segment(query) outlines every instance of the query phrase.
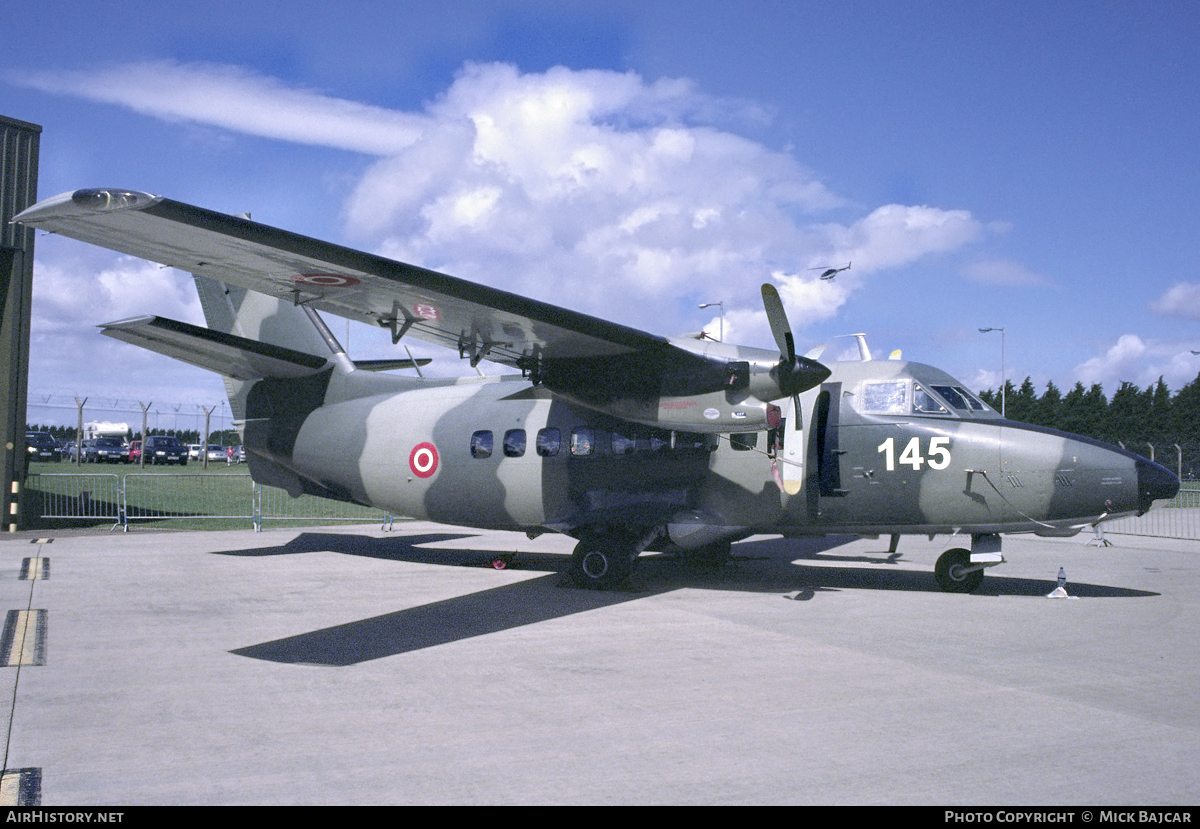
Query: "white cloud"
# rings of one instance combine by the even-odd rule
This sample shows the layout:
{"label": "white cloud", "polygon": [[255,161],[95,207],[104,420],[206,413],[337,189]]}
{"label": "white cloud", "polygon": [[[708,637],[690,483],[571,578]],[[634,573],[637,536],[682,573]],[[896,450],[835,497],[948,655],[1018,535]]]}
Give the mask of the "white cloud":
{"label": "white cloud", "polygon": [[276,79],[260,75],[241,67],[210,64],[180,64],[170,61],[149,61],[76,71],[66,70],[19,73],[10,78],[14,83],[48,92],[74,95],[101,102],[122,105],[141,113],[171,121],[188,121],[212,125],[247,134],[381,155],[396,153],[413,143],[422,126],[410,114],[323,95],[315,91],[291,88]]}
{"label": "white cloud", "polygon": [[1200,286],[1193,283],[1180,282],[1174,285],[1151,304],[1151,310],[1161,314],[1192,320],[1200,320]]}
{"label": "white cloud", "polygon": [[146,261],[129,257],[89,257],[82,260],[39,255],[33,287],[32,324],[41,332],[67,337],[81,329],[80,320],[88,320],[88,326],[144,314],[150,309],[159,315],[196,323],[204,320],[190,276]]}
{"label": "white cloud", "polygon": [[963,269],[964,275],[969,279],[978,283],[1003,287],[1052,287],[1054,283],[1046,277],[1027,268],[1019,263],[1007,260],[981,260],[966,265]]}
{"label": "white cloud", "polygon": [[[887,204],[850,225],[814,222],[810,217],[845,204],[791,156],[706,123],[689,123],[689,114],[708,110],[710,101],[683,82],[648,83],[633,73],[557,69],[526,75],[505,64],[467,65],[444,95],[425,110],[429,130],[401,153],[376,163],[363,177],[346,207],[349,230],[389,255],[633,324],[668,331],[694,327],[694,323],[662,318],[662,300],[683,296],[727,301],[726,310],[759,311],[759,283],[775,278],[796,327],[834,315],[863,280],[845,273],[835,282],[817,284],[804,270],[827,261],[853,261],[857,275],[909,263],[931,253],[953,250],[976,240],[984,229],[967,211]],[[486,209],[463,211],[465,203]]]}
{"label": "white cloud", "polygon": [[820,228],[831,246],[830,261],[849,261],[854,263],[854,272],[861,273],[905,265],[931,253],[946,252],[963,246],[980,238],[983,226],[966,210],[947,210],[926,206],[909,206],[890,204],[878,208],[851,226],[824,225]]}
{"label": "white cloud", "polygon": [[1177,390],[1195,379],[1200,368],[1200,355],[1192,355],[1186,344],[1169,342],[1146,341],[1134,334],[1123,334],[1103,355],[1091,359],[1076,367],[1074,374],[1086,387],[1100,382],[1109,396],[1124,382],[1131,382],[1143,389],[1162,377],[1171,390]]}

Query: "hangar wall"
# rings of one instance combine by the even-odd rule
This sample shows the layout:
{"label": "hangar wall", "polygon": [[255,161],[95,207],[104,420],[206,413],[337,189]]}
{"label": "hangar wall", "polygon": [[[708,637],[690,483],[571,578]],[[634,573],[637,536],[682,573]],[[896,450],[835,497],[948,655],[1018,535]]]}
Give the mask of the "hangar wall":
{"label": "hangar wall", "polygon": [[26,463],[25,435],[30,333],[34,229],[10,224],[12,217],[36,201],[38,160],[41,127],[0,115],[0,455],[3,490],[0,501],[3,510],[0,525],[7,532],[15,531],[22,524],[21,505]]}

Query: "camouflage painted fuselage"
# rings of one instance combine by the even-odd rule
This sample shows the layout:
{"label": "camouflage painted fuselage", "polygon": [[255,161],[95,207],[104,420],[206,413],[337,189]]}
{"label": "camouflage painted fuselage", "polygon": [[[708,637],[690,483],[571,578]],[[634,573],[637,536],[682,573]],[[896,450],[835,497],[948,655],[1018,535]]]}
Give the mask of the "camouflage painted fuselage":
{"label": "camouflage painted fuselage", "polygon": [[[298,422],[261,418],[267,411],[249,411],[246,439],[255,477],[291,489],[353,500],[417,518],[485,528],[559,531],[575,535],[602,524],[659,528],[679,547],[742,534],[1025,532],[1066,535],[1100,519],[1144,512],[1154,499],[1171,497],[1178,483],[1169,470],[1116,446],[1007,420],[950,389],[967,394],[956,380],[929,366],[895,361],[834,363],[828,381],[799,398],[803,421],[799,430],[790,404],[779,432],[749,432],[742,435],[697,435],[639,426],[563,402],[518,377],[427,382],[358,372],[331,375],[325,398],[342,401],[318,405]],[[804,479],[798,494],[787,496],[772,474],[772,464],[786,464],[783,450],[767,445],[776,433],[788,447],[803,446]],[[287,411],[289,404],[276,402],[270,411]],[[292,402],[296,414],[311,407]]]}

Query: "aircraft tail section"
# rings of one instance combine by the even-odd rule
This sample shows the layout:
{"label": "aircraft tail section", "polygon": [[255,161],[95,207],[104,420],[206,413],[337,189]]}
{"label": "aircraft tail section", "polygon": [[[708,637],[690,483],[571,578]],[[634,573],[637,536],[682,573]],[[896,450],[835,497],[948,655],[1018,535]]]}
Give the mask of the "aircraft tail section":
{"label": "aircraft tail section", "polygon": [[331,348],[308,316],[305,308],[284,300],[197,275],[194,278],[206,320],[210,329],[273,345],[320,356],[331,356]]}
{"label": "aircraft tail section", "polygon": [[[333,375],[354,372],[354,366],[315,311],[310,308],[198,275],[194,278],[209,329],[294,356],[296,368],[276,366],[274,371],[261,377],[244,379],[222,372],[235,419],[240,420],[252,476],[258,482],[283,488],[293,495],[309,492],[329,496],[301,478],[291,469],[291,459],[298,434],[308,416],[325,403]],[[305,357],[320,361],[320,367],[310,371],[298,370]]]}
{"label": "aircraft tail section", "polygon": [[[323,370],[340,363],[343,369],[352,370],[343,351],[311,309],[196,274],[195,281],[204,314],[210,330],[323,360],[320,373],[324,375],[323,389],[330,374]],[[242,379],[222,371],[235,419],[244,420],[254,416],[247,409],[247,396],[257,380],[278,379],[295,379],[295,373],[277,373]]]}

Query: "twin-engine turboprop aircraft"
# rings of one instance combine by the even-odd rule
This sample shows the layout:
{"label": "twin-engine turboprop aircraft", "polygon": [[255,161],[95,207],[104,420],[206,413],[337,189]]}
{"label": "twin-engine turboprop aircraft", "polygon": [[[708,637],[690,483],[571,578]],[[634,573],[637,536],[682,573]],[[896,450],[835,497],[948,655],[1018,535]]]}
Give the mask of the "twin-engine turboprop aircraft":
{"label": "twin-engine turboprop aircraft", "polygon": [[[140,192],[90,188],[50,198],[19,214],[16,221],[190,272],[194,276],[209,327],[149,316],[106,324],[103,333],[223,374],[256,482],[363,504],[418,518],[483,528],[564,533],[578,539],[569,572],[577,585],[604,588],[622,583],[642,551],[677,551],[718,558],[729,556],[730,543],[751,535],[891,534],[948,534],[971,541],[941,555],[934,570],[943,590],[967,592],[978,588],[985,568],[1002,562],[1000,533],[1068,535],[1108,518],[1145,513],[1156,500],[1174,497],[1180,482],[1168,469],[1116,446],[1003,419],[954,378],[930,366],[897,360],[820,363],[798,354],[779,296],[770,284],[761,293],[780,353],[699,339],[668,339],[471,282]],[[474,366],[484,359],[517,368],[521,375],[436,379],[382,374],[350,359],[316,311],[382,326],[399,345],[405,336],[451,347]]]}

